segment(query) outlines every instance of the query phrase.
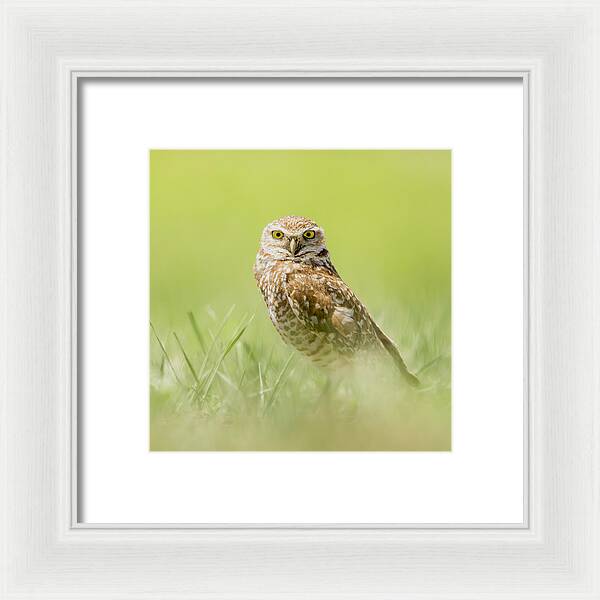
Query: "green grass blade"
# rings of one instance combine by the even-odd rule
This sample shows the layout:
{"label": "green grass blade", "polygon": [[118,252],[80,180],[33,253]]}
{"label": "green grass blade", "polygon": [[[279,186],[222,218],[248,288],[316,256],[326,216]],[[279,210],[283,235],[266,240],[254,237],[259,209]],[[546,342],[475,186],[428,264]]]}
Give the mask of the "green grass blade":
{"label": "green grass blade", "polygon": [[271,363],[274,353],[274,347],[271,347],[271,348],[268,355],[263,372],[266,376],[269,371]]}
{"label": "green grass blade", "polygon": [[244,366],[242,372],[242,373],[237,385],[239,391],[240,390],[241,392],[245,378],[247,369],[246,366]]}
{"label": "green grass blade", "polygon": [[216,335],[212,337],[211,343],[204,357],[203,362],[199,371],[199,379],[203,379],[205,375],[205,370],[210,356],[217,343],[217,339],[220,334],[224,328],[235,307],[236,306],[232,306],[228,311],[225,316],[217,331]]}
{"label": "green grass blade", "polygon": [[217,371],[217,376],[226,384],[230,387],[237,392],[239,392],[240,391],[235,382],[229,377],[224,373]]}
{"label": "green grass blade", "polygon": [[264,407],[264,382],[263,380],[261,367],[260,363],[256,363],[258,364],[259,387],[260,403],[261,407]]}
{"label": "green grass blade", "polygon": [[184,357],[186,363],[196,383],[199,384],[199,379],[197,374],[188,355],[185,350],[181,341],[176,332],[173,332],[173,335],[178,345],[180,350]]}
{"label": "green grass blade", "polygon": [[252,317],[244,326],[240,328],[228,343],[213,366],[210,372],[206,378],[204,384],[201,389],[200,403],[204,402],[208,394],[213,383],[218,370],[220,367],[223,361],[247,329],[254,317]]}
{"label": "green grass blade", "polygon": [[201,348],[203,353],[206,353],[206,348],[205,343],[196,319],[192,311],[188,311],[187,315],[197,340]]}
{"label": "green grass blade", "polygon": [[216,332],[213,337],[211,345],[209,352],[213,348],[230,318],[235,308],[235,305],[232,305],[225,315]]}
{"label": "green grass blade", "polygon": [[182,387],[186,387],[182,382],[177,374],[177,373],[163,343],[159,337],[151,321],[150,322],[150,326],[153,333],[166,360],[178,384],[182,386]]}
{"label": "green grass blade", "polygon": [[447,357],[447,355],[443,354],[441,354],[421,367],[415,374],[417,376],[419,375],[431,367],[440,360]]}
{"label": "green grass blade", "polygon": [[229,354],[235,345],[244,333],[253,320],[254,318],[254,314],[241,329],[234,336],[227,345],[223,353],[223,359]]}
{"label": "green grass blade", "polygon": [[258,359],[257,359],[255,354],[250,346],[247,342],[243,341],[242,340],[241,346],[244,352],[252,361],[255,365],[258,364]]}
{"label": "green grass blade", "polygon": [[291,353],[280,372],[274,384],[266,406],[266,410],[269,410],[273,405],[276,399],[276,395],[283,380],[285,374],[290,364],[295,356],[295,353]]}

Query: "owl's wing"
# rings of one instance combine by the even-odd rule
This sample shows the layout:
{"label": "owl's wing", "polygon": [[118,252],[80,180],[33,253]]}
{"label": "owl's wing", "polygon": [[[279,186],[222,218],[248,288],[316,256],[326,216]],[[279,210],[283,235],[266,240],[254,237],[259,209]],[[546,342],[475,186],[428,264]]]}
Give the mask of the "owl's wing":
{"label": "owl's wing", "polygon": [[407,382],[413,387],[418,387],[420,383],[419,379],[408,369],[397,346],[379,327],[374,321],[372,321],[377,337],[392,358],[398,369]]}
{"label": "owl's wing", "polygon": [[362,348],[379,345],[389,353],[401,374],[410,385],[415,387],[419,386],[419,381],[408,369],[396,345],[379,327],[372,318],[365,307],[341,278],[330,275],[321,275],[297,273],[290,275],[288,286],[288,297],[291,308],[297,318],[301,320],[307,329],[314,334],[327,334],[338,345],[339,349],[350,353]]}
{"label": "owl's wing", "polygon": [[330,275],[295,273],[290,275],[287,283],[288,299],[291,308],[295,316],[302,321],[307,330],[316,334],[326,334],[341,347],[345,347],[349,350],[355,350],[365,345],[370,338],[374,338],[374,331],[371,324],[371,319],[366,309],[344,282],[338,277]]}

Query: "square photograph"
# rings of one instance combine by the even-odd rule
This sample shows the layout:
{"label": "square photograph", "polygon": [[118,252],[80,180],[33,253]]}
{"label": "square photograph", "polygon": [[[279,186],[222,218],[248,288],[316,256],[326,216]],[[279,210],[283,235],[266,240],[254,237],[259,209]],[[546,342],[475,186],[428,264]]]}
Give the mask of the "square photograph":
{"label": "square photograph", "polygon": [[451,451],[451,150],[151,150],[150,159],[150,447],[154,451]]}

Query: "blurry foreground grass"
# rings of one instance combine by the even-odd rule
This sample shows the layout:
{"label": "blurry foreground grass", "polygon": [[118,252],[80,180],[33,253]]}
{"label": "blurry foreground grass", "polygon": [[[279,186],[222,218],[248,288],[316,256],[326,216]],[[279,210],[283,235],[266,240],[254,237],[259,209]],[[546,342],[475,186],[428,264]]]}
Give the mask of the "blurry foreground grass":
{"label": "blurry foreground grass", "polygon": [[162,330],[157,324],[151,324],[151,385],[150,450],[450,450],[450,340],[439,332],[449,332],[449,314],[441,310],[435,319],[429,310],[425,319],[413,317],[402,339],[397,340],[409,365],[417,372],[423,384],[421,389],[413,390],[404,384],[389,361],[329,375],[283,344],[262,338],[251,317],[238,315],[233,307],[220,316],[210,309],[200,314],[188,313],[186,325],[175,331]]}

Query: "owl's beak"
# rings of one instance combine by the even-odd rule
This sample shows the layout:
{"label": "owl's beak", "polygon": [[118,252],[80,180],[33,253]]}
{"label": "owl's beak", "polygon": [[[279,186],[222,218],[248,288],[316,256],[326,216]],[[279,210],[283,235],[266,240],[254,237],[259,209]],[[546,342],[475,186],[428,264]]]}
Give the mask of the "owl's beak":
{"label": "owl's beak", "polygon": [[290,245],[289,246],[291,255],[294,256],[295,256],[296,250],[298,246],[298,241],[296,238],[292,238],[290,241]]}

